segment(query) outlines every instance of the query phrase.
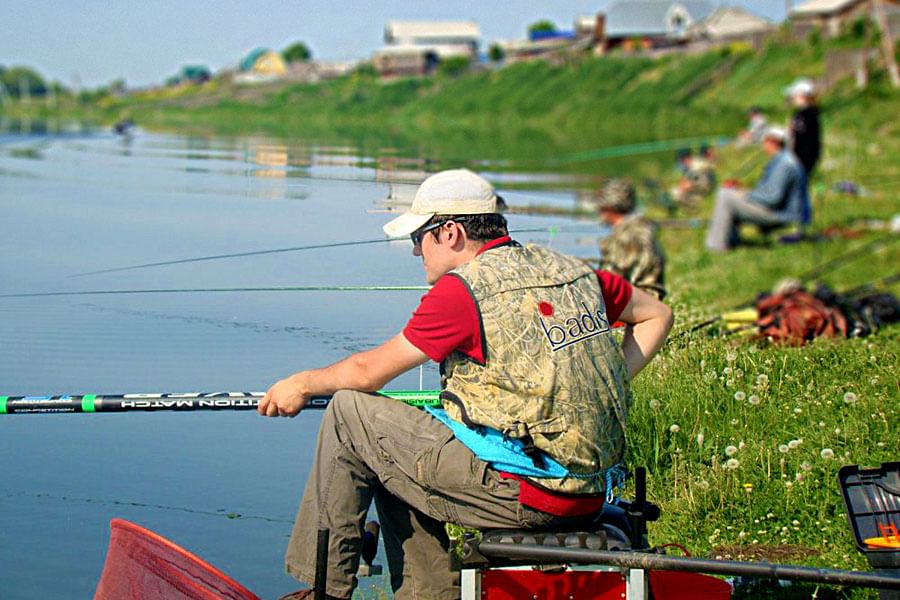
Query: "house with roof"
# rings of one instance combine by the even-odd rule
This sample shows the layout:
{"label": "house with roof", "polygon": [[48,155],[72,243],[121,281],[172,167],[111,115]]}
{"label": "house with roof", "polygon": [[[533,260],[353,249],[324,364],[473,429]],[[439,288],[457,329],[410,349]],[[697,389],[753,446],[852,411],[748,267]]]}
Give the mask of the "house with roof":
{"label": "house with roof", "polygon": [[712,15],[716,8],[715,4],[708,0],[617,0],[610,5],[604,14],[602,27],[598,26],[604,33],[597,50],[604,52],[619,49],[626,51],[637,51],[676,46],[686,43],[688,28],[695,23]]}
{"label": "house with roof", "polygon": [[287,72],[287,65],[279,53],[266,48],[256,48],[243,57],[240,62],[235,80],[241,82],[255,82],[271,80],[283,77]]}
{"label": "house with roof", "polygon": [[[792,31],[796,37],[804,38],[815,29],[819,29],[824,37],[834,37],[839,35],[854,21],[860,18],[869,18],[873,12],[873,0],[808,0],[791,9],[789,16]],[[900,0],[881,0],[885,11],[891,34],[896,37],[900,31]]]}
{"label": "house with roof", "polygon": [[755,47],[759,47],[766,38],[777,30],[776,25],[764,18],[738,7],[728,6],[722,6],[714,11],[711,15],[692,24],[687,27],[685,34],[693,47],[708,47],[740,41],[749,43]]}
{"label": "house with roof", "polygon": [[383,76],[422,75],[430,72],[443,60],[453,57],[463,57],[473,60],[477,59],[481,39],[480,28],[475,21],[391,21],[386,26],[384,32],[385,46],[373,53],[372,64]]}

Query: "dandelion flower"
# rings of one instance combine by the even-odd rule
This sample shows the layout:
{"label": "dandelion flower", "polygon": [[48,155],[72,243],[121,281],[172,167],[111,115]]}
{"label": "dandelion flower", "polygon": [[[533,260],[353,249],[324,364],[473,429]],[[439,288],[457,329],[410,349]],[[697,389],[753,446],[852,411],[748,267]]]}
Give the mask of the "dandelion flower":
{"label": "dandelion flower", "polygon": [[672,424],[669,429],[670,432],[674,434],[679,432],[681,427],[677,424]]}
{"label": "dandelion flower", "polygon": [[751,483],[744,483],[742,487],[743,487],[744,491],[749,494],[752,493],[753,489],[753,484]]}
{"label": "dandelion flower", "polygon": [[726,360],[729,362],[733,362],[737,359],[738,355],[735,351],[728,351],[726,354]]}
{"label": "dandelion flower", "polygon": [[761,400],[759,396],[755,394],[752,394],[748,399],[749,403],[754,406],[758,406],[761,402]]}
{"label": "dandelion flower", "polygon": [[795,449],[800,445],[802,440],[796,439],[789,441],[788,444],[789,449]]}
{"label": "dandelion flower", "polygon": [[734,398],[735,400],[740,402],[744,400],[745,400],[746,396],[745,392],[742,391],[738,391],[734,393]]}
{"label": "dandelion flower", "polygon": [[784,444],[780,444],[782,445],[779,445],[778,449],[780,453],[788,453],[790,449],[788,445]]}
{"label": "dandelion flower", "polygon": [[735,470],[740,466],[740,462],[737,459],[731,458],[725,462],[725,467],[730,470]]}
{"label": "dandelion flower", "polygon": [[725,454],[730,457],[735,455],[738,451],[738,448],[732,445],[730,445],[725,448]]}
{"label": "dandelion flower", "polygon": [[843,401],[847,404],[852,404],[857,402],[858,398],[856,394],[852,392],[846,392],[843,397]]}
{"label": "dandelion flower", "polygon": [[661,402],[657,399],[651,399],[649,402],[649,407],[654,410],[658,409],[661,406]]}
{"label": "dandelion flower", "polygon": [[833,450],[829,448],[823,448],[820,453],[821,458],[825,460],[829,460],[834,458],[835,454]]}

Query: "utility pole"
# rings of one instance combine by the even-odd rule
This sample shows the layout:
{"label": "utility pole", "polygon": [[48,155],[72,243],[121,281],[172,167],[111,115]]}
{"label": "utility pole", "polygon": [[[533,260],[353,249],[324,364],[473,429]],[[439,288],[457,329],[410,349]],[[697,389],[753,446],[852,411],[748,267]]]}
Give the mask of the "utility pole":
{"label": "utility pole", "polygon": [[873,5],[874,19],[878,24],[881,34],[881,42],[885,63],[888,70],[893,87],[900,87],[900,76],[894,55],[894,45],[889,26],[883,9],[882,0],[873,0]]}

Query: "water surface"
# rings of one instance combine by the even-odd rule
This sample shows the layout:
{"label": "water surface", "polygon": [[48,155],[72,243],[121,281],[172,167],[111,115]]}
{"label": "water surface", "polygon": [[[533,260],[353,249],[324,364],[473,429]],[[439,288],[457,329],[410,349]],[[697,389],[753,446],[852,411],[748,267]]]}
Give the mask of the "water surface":
{"label": "water surface", "polygon": [[[353,148],[312,147],[263,139],[194,138],[140,133],[128,139],[107,135],[3,135],[0,139],[0,294],[67,291],[330,285],[423,285],[421,265],[406,241],[196,262],[75,277],[86,272],[152,262],[334,242],[379,239],[396,186],[413,186],[423,175],[420,157],[386,162],[361,155]],[[151,529],[205,558],[263,597],[275,597],[298,587],[283,571],[282,557],[308,470],[321,415],[312,410],[293,419],[263,419],[250,412],[30,415],[0,416],[0,451],[6,460],[0,491],[0,598],[91,597],[102,567],[111,517],[126,518]],[[262,390],[293,371],[324,365],[388,339],[403,327],[422,292],[322,292],[249,292],[0,298],[0,395]],[[543,230],[515,236],[583,256],[595,256],[597,225],[547,217],[510,216],[511,227]],[[569,189],[564,175],[490,174],[500,184],[527,181],[534,190],[502,192],[511,205],[542,203],[575,206],[577,180]],[[391,388],[418,388],[420,372],[398,377]],[[426,388],[437,386],[437,367],[429,364],[420,375]]]}

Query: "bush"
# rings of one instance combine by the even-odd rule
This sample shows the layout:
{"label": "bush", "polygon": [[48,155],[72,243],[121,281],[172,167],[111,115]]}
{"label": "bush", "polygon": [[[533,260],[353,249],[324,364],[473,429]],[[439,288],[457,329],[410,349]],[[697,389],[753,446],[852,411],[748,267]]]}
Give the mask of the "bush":
{"label": "bush", "polygon": [[460,56],[447,58],[441,61],[438,69],[439,73],[443,75],[456,76],[468,70],[471,62],[468,57]]}

